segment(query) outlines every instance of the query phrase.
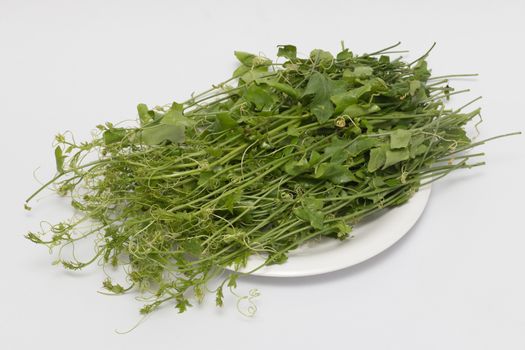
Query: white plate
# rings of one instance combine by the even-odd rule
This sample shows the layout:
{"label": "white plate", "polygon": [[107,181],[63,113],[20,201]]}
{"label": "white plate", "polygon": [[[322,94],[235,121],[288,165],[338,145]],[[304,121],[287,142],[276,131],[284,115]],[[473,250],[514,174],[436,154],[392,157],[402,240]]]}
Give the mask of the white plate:
{"label": "white plate", "polygon": [[[252,275],[279,277],[296,277],[322,274],[342,269],[362,262],[382,252],[391,246],[406,234],[416,222],[422,213],[427,203],[431,190],[430,185],[420,189],[405,205],[385,210],[355,226],[350,237],[346,240],[342,241],[327,238],[308,242],[289,253],[288,259],[284,264],[265,266],[255,271]],[[241,272],[247,272],[264,263],[264,256],[251,256],[247,265]]]}

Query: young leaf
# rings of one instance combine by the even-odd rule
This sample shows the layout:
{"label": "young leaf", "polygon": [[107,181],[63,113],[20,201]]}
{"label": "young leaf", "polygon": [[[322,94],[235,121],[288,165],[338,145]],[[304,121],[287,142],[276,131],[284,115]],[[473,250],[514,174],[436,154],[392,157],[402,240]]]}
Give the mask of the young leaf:
{"label": "young leaf", "polygon": [[334,59],[333,55],[330,52],[319,49],[315,49],[311,51],[310,55],[310,59],[314,62],[316,62],[324,66],[328,66],[332,64]]}
{"label": "young leaf", "polygon": [[311,110],[312,112],[316,117],[319,123],[325,123],[333,114],[334,110],[333,106],[329,100],[322,100],[312,105]]}
{"label": "young leaf", "polygon": [[330,163],[322,163],[317,166],[314,176],[317,179],[326,179],[330,181],[335,184],[341,184],[356,180],[355,176],[350,171],[347,166],[338,164]]}
{"label": "young leaf", "polygon": [[410,158],[414,158],[419,155],[424,154],[427,150],[428,148],[429,147],[424,144],[414,145],[411,144],[409,148],[410,156]]}
{"label": "young leaf", "polygon": [[293,60],[297,58],[297,50],[295,46],[291,45],[279,45],[278,47],[278,51],[277,56],[286,58],[290,60]]}
{"label": "young leaf", "polygon": [[226,209],[231,213],[233,213],[235,205],[239,202],[242,196],[242,190],[237,190],[221,198],[219,205],[220,205]]}
{"label": "young leaf", "polygon": [[350,156],[354,157],[365,151],[377,146],[381,145],[381,140],[377,138],[363,137],[361,136],[351,143],[347,149],[347,152],[348,150]]}
{"label": "young leaf", "polygon": [[217,131],[222,131],[237,127],[238,125],[237,121],[231,117],[229,112],[223,112],[218,114],[217,114],[214,125],[214,129]]}
{"label": "young leaf", "polygon": [[199,178],[197,184],[200,186],[215,187],[213,186],[209,186],[209,184],[214,178],[215,173],[212,171],[204,171],[200,173]]}
{"label": "young leaf", "polygon": [[379,106],[375,104],[371,104],[361,105],[354,104],[354,105],[347,106],[343,112],[343,113],[351,117],[357,117],[370,114],[377,112],[381,110]]}
{"label": "young leaf", "polygon": [[358,66],[353,69],[354,70],[348,69],[346,69],[343,73],[343,79],[351,83],[355,83],[358,79],[364,79],[369,77],[372,76],[373,72],[373,68],[368,66]]}
{"label": "young leaf", "polygon": [[269,59],[249,53],[240,51],[234,51],[234,53],[237,59],[244,65],[248,67],[252,67],[267,66],[271,65],[272,62]]}
{"label": "young leaf", "polygon": [[64,171],[63,167],[64,163],[65,156],[63,154],[62,150],[60,146],[57,146],[54,152],[55,156],[56,168],[59,173],[63,173]]}
{"label": "young leaf", "polygon": [[103,138],[105,146],[106,145],[114,144],[115,143],[120,142],[125,138],[127,134],[127,130],[123,128],[110,128],[103,133]]}
{"label": "young leaf", "polygon": [[366,84],[362,86],[333,96],[331,96],[331,101],[336,105],[335,112],[340,113],[348,107],[348,106],[356,104],[358,101],[358,99],[366,93],[371,91],[371,84]]}
{"label": "young leaf", "polygon": [[335,227],[337,234],[337,238],[341,240],[347,239],[352,230],[352,226],[348,225],[344,220],[340,220],[336,223]]}
{"label": "young leaf", "polygon": [[158,124],[156,125],[150,126],[143,129],[141,133],[141,139],[144,144],[149,145],[157,145],[161,143],[166,140],[175,143],[183,143],[185,140],[185,126],[182,124],[173,125],[165,124]]}
{"label": "young leaf", "polygon": [[305,90],[302,96],[312,95],[314,96],[310,104],[312,113],[315,115],[319,123],[324,123],[331,117],[334,111],[334,108],[330,99],[332,92],[332,85],[330,79],[324,75],[316,71],[317,72],[312,73]]}
{"label": "young leaf", "polygon": [[304,159],[302,159],[298,161],[291,161],[286,163],[284,167],[284,171],[288,174],[292,176],[296,176],[301,174],[307,172],[311,167],[307,160],[303,158]]}
{"label": "young leaf", "polygon": [[386,150],[386,153],[385,162],[383,166],[383,169],[400,162],[408,159],[409,157],[409,153],[408,149],[402,149],[400,150]]}
{"label": "young leaf", "polygon": [[187,239],[181,242],[180,244],[182,248],[189,253],[195,256],[197,256],[201,254],[203,247],[202,248],[202,243],[199,239],[195,238],[190,238],[192,239]]}
{"label": "young leaf", "polygon": [[179,297],[181,298],[176,298],[176,306],[175,306],[178,310],[179,313],[182,313],[186,311],[188,307],[191,307],[192,305],[189,301],[189,300],[183,297]]}
{"label": "young leaf", "polygon": [[373,172],[377,170],[383,166],[386,160],[386,153],[384,148],[382,147],[377,147],[370,150],[370,156],[367,168],[369,172]]}
{"label": "young leaf", "polygon": [[400,129],[395,129],[390,135],[390,148],[393,149],[405,148],[409,145],[412,133],[410,130]]}
{"label": "young leaf", "polygon": [[242,76],[251,70],[253,68],[250,66],[240,65],[240,66],[236,68],[232,74],[233,79],[234,78],[237,78]]}
{"label": "young leaf", "polygon": [[409,92],[411,96],[414,96],[416,93],[422,86],[421,82],[417,80],[412,80],[414,81],[410,81],[409,86]]}
{"label": "young leaf", "polygon": [[140,136],[142,142],[147,145],[157,145],[165,141],[169,141],[175,143],[182,143],[185,141],[186,133],[185,135],[186,127],[193,126],[194,122],[183,115],[183,105],[174,102],[171,107],[162,117],[159,123],[154,125],[148,126],[143,129]]}
{"label": "young leaf", "polygon": [[309,159],[308,164],[312,167],[316,165],[320,162],[321,158],[321,156],[318,152],[314,150],[311,154]]}
{"label": "young leaf", "polygon": [[239,276],[238,274],[232,273],[229,278],[227,286],[229,287],[236,288],[237,286],[237,280]]}
{"label": "young leaf", "polygon": [[251,83],[251,82],[259,80],[260,82],[264,82],[265,78],[264,77],[269,75],[267,67],[263,66],[261,67],[257,67],[249,70],[241,76],[240,75],[240,79],[246,83]]}
{"label": "young leaf", "polygon": [[145,125],[146,124],[152,120],[152,118],[149,112],[149,110],[146,104],[142,104],[142,103],[137,105],[137,109],[141,125]]}
{"label": "young leaf", "polygon": [[324,148],[324,155],[327,157],[331,157],[338,153],[342,152],[349,145],[348,141],[343,139],[339,139],[339,138],[335,136],[331,138],[331,141],[329,145]]}
{"label": "young leaf", "polygon": [[248,101],[254,104],[257,110],[262,110],[271,106],[274,101],[271,94],[265,89],[254,84],[249,87],[243,97]]}
{"label": "young leaf", "polygon": [[223,287],[221,286],[219,286],[216,291],[216,295],[215,302],[217,307],[222,307],[223,305],[223,301],[224,297],[223,292]]}
{"label": "young leaf", "polygon": [[324,226],[324,214],[319,210],[323,207],[323,202],[317,199],[313,198],[305,198],[302,203],[302,206],[294,209],[293,212],[298,218],[307,222],[314,228],[318,229],[322,229]]}
{"label": "young leaf", "polygon": [[171,108],[165,113],[160,122],[161,124],[178,126],[177,125],[187,126],[191,126],[195,123],[193,121],[183,115],[183,106],[173,101]]}
{"label": "young leaf", "polygon": [[414,78],[417,80],[425,82],[427,81],[431,74],[429,69],[427,67],[427,62],[424,60],[419,60],[415,67],[414,68]]}
{"label": "young leaf", "polygon": [[386,82],[382,79],[378,77],[374,77],[372,78],[365,80],[367,81],[361,82],[365,85],[369,85],[371,89],[370,91],[373,93],[383,92],[383,93],[389,90],[389,88]]}
{"label": "young leaf", "polygon": [[356,66],[354,69],[353,74],[359,78],[361,79],[367,77],[371,76],[373,73],[373,68],[369,66]]}
{"label": "young leaf", "polygon": [[342,62],[350,60],[353,58],[353,53],[347,49],[345,49],[338,53],[336,57],[338,62]]}

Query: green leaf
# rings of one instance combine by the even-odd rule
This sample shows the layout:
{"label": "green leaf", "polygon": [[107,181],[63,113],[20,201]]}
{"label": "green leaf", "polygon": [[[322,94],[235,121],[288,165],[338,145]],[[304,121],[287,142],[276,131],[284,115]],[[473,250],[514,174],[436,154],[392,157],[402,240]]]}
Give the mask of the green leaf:
{"label": "green leaf", "polygon": [[347,49],[345,49],[338,53],[336,57],[339,62],[345,61],[349,60],[353,58],[353,53]]}
{"label": "green leaf", "polygon": [[308,164],[312,167],[318,164],[322,157],[321,156],[318,152],[314,150],[310,155],[310,160],[309,158]]}
{"label": "green leaf", "polygon": [[369,66],[356,66],[354,69],[353,74],[359,77],[360,78],[368,77],[372,75],[373,73],[373,68]]}
{"label": "green leaf", "polygon": [[343,73],[343,79],[344,79],[352,83],[356,82],[357,79],[362,79],[367,78],[373,75],[373,68],[368,66],[356,66],[353,70],[349,69],[346,69]]}
{"label": "green leaf", "polygon": [[264,57],[245,52],[239,51],[235,51],[234,53],[237,59],[244,65],[248,67],[252,67],[267,66],[271,65],[272,61]]}
{"label": "green leaf", "polygon": [[148,126],[143,129],[141,133],[141,139],[144,144],[151,145],[156,145],[165,141],[169,141],[175,143],[183,143],[185,140],[185,132],[186,128],[194,125],[193,121],[183,115],[183,105],[174,102],[170,108],[162,117],[159,123],[154,125]]}
{"label": "green leaf", "polygon": [[313,228],[318,229],[322,229],[324,226],[324,214],[320,210],[323,206],[323,202],[319,199],[307,197],[302,202],[302,206],[293,210],[294,214],[300,219],[309,223]]}
{"label": "green leaf", "polygon": [[288,256],[283,252],[273,252],[269,254],[267,260],[266,258],[266,262],[270,265],[275,264],[281,264],[285,263],[288,259]]}
{"label": "green leaf", "polygon": [[310,58],[311,60],[320,64],[324,66],[328,66],[332,64],[334,59],[333,55],[330,52],[319,49],[313,49],[310,54]]}
{"label": "green leaf", "polygon": [[63,173],[64,172],[64,168],[63,168],[65,157],[60,146],[57,146],[54,151],[56,164],[56,168],[59,173]]}
{"label": "green leaf", "polygon": [[383,165],[383,169],[384,169],[402,161],[409,159],[409,153],[408,149],[402,149],[400,150],[386,150],[386,155],[385,164]]}
{"label": "green leaf", "polygon": [[424,60],[419,60],[415,67],[414,68],[414,78],[421,81],[426,82],[431,75],[430,71],[427,66],[427,62]]}
{"label": "green leaf", "polygon": [[278,47],[278,51],[277,56],[286,58],[290,60],[293,60],[297,58],[297,50],[295,46],[291,45],[279,45]]}
{"label": "green leaf", "polygon": [[120,142],[125,138],[127,134],[127,130],[123,128],[110,128],[103,133],[103,138],[105,145],[108,145]]}
{"label": "green leaf", "polygon": [[408,146],[410,142],[412,133],[410,130],[399,129],[395,129],[390,135],[390,147],[391,149],[395,149],[404,148]]}
{"label": "green leaf", "polygon": [[265,78],[264,77],[269,75],[267,67],[258,67],[249,70],[240,77],[240,79],[247,83],[250,83],[257,80],[261,80]]}
{"label": "green leaf", "polygon": [[220,203],[220,205],[224,207],[226,209],[231,213],[233,213],[235,205],[238,204],[242,196],[242,190],[237,190],[221,198]]}
{"label": "green leaf", "polygon": [[318,179],[326,179],[336,184],[341,184],[356,180],[356,179],[348,168],[347,166],[338,164],[330,163],[321,163],[315,170],[314,177]]}
{"label": "green leaf", "polygon": [[201,241],[197,238],[192,238],[184,240],[180,243],[183,249],[189,253],[195,256],[199,256],[202,251],[202,245]]}
{"label": "green leaf", "polygon": [[355,141],[351,143],[347,149],[347,152],[348,150],[350,156],[354,157],[358,155],[362,152],[366,151],[381,144],[381,140],[377,138],[364,137],[360,137],[355,140]]}
{"label": "green leaf", "polygon": [[180,297],[176,298],[176,303],[175,307],[177,308],[179,313],[182,313],[186,311],[188,307],[191,307],[192,305],[189,301],[189,300],[183,297]]}
{"label": "green leaf", "polygon": [[323,208],[324,204],[325,203],[321,200],[317,198],[313,197],[305,197],[303,200],[303,206],[307,207],[311,209],[318,210]]}
{"label": "green leaf", "polygon": [[373,188],[377,189],[380,188],[385,185],[385,182],[383,178],[381,177],[379,177],[375,176],[377,177],[372,178],[371,182],[370,182]]}
{"label": "green leaf", "polygon": [[206,185],[214,176],[216,174],[212,171],[204,171],[200,173],[199,178],[197,184],[200,186]]}
{"label": "green leaf", "polygon": [[426,153],[426,152],[428,148],[425,144],[413,145],[411,143],[409,151],[410,153],[410,158],[414,158],[419,155]]}
{"label": "green leaf", "polygon": [[345,221],[341,220],[338,220],[335,226],[336,231],[338,239],[342,240],[347,239],[352,230],[352,226],[348,225]]}
{"label": "green leaf", "polygon": [[333,96],[331,96],[331,101],[336,105],[335,112],[340,113],[348,106],[356,104],[358,101],[358,99],[366,93],[371,91],[371,84],[366,84],[362,86]]}
{"label": "green leaf", "polygon": [[335,113],[339,114],[340,113],[347,107],[350,105],[356,104],[357,103],[357,99],[354,95],[347,93],[343,93],[341,94],[335,95],[331,97],[331,101],[335,104]]}
{"label": "green leaf", "polygon": [[195,123],[190,119],[183,115],[183,106],[175,102],[174,101],[169,110],[165,113],[160,122],[161,124],[172,125],[176,125],[174,126],[180,125],[185,126],[191,126]]}
{"label": "green leaf", "polygon": [[137,109],[141,125],[145,125],[146,124],[152,120],[152,117],[146,104],[142,104],[142,103],[137,105]]}
{"label": "green leaf", "polygon": [[236,120],[231,117],[229,112],[222,112],[218,114],[217,115],[215,120],[214,127],[215,131],[222,131],[234,128],[238,126],[238,124]]}
{"label": "green leaf", "polygon": [[221,307],[223,306],[223,301],[224,297],[223,292],[223,287],[221,286],[219,286],[216,291],[216,299],[215,297],[216,306]]}
{"label": "green leaf", "polygon": [[324,148],[324,153],[325,159],[328,158],[330,159],[332,163],[340,164],[346,161],[349,155],[347,151],[345,150],[348,146],[349,142],[347,140],[336,138],[338,137],[332,137],[330,145]]}
{"label": "green leaf", "polygon": [[266,108],[269,109],[274,101],[272,95],[265,89],[254,84],[249,87],[243,97],[248,101],[254,104],[257,110],[262,110]]}
{"label": "green leaf", "polygon": [[377,112],[381,110],[380,107],[374,104],[368,105],[370,104],[363,105],[359,105],[355,104],[349,106],[344,109],[343,113],[353,118],[353,117],[357,117],[370,114]]}
{"label": "green leaf", "polygon": [[304,159],[302,159],[298,161],[291,161],[286,163],[284,167],[284,171],[288,174],[292,176],[296,176],[301,174],[307,172],[311,167],[307,160],[303,158]]}
{"label": "green leaf", "polygon": [[342,80],[333,80],[329,79],[329,83],[331,88],[331,96],[343,93],[347,91],[350,88],[348,83]]}
{"label": "green leaf", "polygon": [[412,80],[414,81],[410,81],[409,86],[409,92],[411,96],[414,96],[416,93],[422,86],[421,82],[417,80]]}
{"label": "green leaf", "polygon": [[319,123],[325,123],[332,115],[334,111],[334,108],[330,98],[333,88],[331,82],[331,80],[324,75],[316,71],[312,73],[304,92],[302,96],[314,95],[310,107],[312,112],[316,117]]}
{"label": "green leaf", "polygon": [[174,143],[183,143],[185,140],[185,126],[181,124],[177,125],[158,124],[156,125],[150,126],[143,129],[141,135],[142,142],[147,145],[157,145],[165,141],[170,141]]}
{"label": "green leaf", "polygon": [[316,71],[314,71],[311,75],[308,82],[306,88],[303,93],[303,96],[311,95],[318,96],[318,95],[325,96],[331,91],[331,86],[330,86],[328,78],[322,74]]}
{"label": "green leaf", "polygon": [[240,275],[236,274],[232,273],[229,278],[227,285],[229,287],[237,288],[237,280],[239,276]]}
{"label": "green leaf", "polygon": [[377,147],[370,150],[370,156],[367,168],[369,172],[373,172],[377,170],[382,167],[385,163],[386,159],[386,153],[384,148],[382,147]]}
{"label": "green leaf", "polygon": [[299,131],[297,128],[298,126],[296,125],[292,125],[287,128],[287,135],[296,137],[301,135],[300,129]]}
{"label": "green leaf", "polygon": [[233,78],[237,78],[242,76],[251,70],[253,68],[243,65],[241,65],[235,69],[232,75]]}
{"label": "green leaf", "polygon": [[370,85],[372,94],[373,93],[384,92],[389,90],[389,88],[386,82],[382,79],[378,77],[374,77],[374,78],[369,79],[364,82],[364,85]]}
{"label": "green leaf", "polygon": [[331,140],[330,145],[324,148],[324,152],[325,156],[330,157],[344,150],[349,144],[348,140],[340,139],[335,136],[331,138]]}
{"label": "green leaf", "polygon": [[315,115],[319,123],[325,123],[332,115],[334,111],[334,110],[333,106],[330,101],[326,100],[325,100],[317,102],[315,105],[314,104],[311,108],[312,113]]}

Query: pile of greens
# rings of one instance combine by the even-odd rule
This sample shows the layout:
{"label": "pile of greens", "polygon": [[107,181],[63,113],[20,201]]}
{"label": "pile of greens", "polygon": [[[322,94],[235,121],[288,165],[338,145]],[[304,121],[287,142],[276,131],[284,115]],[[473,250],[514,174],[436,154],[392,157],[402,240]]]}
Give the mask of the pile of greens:
{"label": "pile of greens", "polygon": [[135,289],[151,299],[140,311],[147,314],[169,300],[183,313],[194,299],[200,303],[207,292],[214,293],[217,306],[223,305],[223,288],[234,288],[240,272],[223,275],[226,266],[240,271],[251,255],[265,256],[265,264],[284,264],[289,251],[314,238],[325,237],[342,240],[348,238],[353,226],[366,216],[386,208],[403,204],[421,187],[457,169],[475,167],[484,163],[468,161],[483,154],[463,152],[487,141],[473,142],[466,134],[464,126],[480,114],[480,110],[446,109],[444,101],[457,92],[447,84],[450,76],[432,77],[426,61],[427,54],[410,63],[389,56],[396,45],[370,54],[357,55],[345,48],[335,56],[325,50],[313,50],[307,58],[299,58],[293,45],[278,46],[278,64],[264,57],[243,52],[234,52],[240,64],[231,78],[183,102],[150,109],[144,104],[137,105],[140,123],[128,128],[109,123],[97,126],[98,132],[92,141],[79,143],[64,135],[57,135],[55,154],[58,174],[30,197],[28,202],[47,186],[71,199],[71,205],[81,214],[26,237],[33,242],[60,249],[85,240],[94,242],[95,254],[88,262],[60,256],[57,261],[67,269],[78,270],[94,262],[102,266],[124,266],[129,285],[123,286],[106,279],[102,285],[110,292],[119,294]]}

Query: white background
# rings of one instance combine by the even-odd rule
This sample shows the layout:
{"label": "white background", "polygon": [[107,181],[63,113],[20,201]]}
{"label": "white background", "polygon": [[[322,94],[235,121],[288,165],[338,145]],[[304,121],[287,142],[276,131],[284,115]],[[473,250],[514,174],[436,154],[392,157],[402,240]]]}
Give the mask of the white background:
{"label": "white background", "polygon": [[29,214],[22,209],[23,200],[37,185],[32,173],[39,166],[37,177],[44,180],[53,174],[52,138],[56,133],[71,129],[79,139],[86,138],[97,123],[133,118],[137,102],[153,105],[178,100],[227,78],[234,65],[234,49],[263,53],[274,58],[277,44],[295,44],[304,55],[314,48],[338,51],[340,39],[355,52],[370,52],[401,40],[413,59],[435,42],[439,43],[429,60],[435,74],[477,72],[481,77],[456,83],[457,87],[470,86],[474,91],[464,99],[483,94],[481,138],[518,130],[525,131],[524,92],[524,1],[516,1],[234,1],[0,1],[0,114],[2,119],[1,152],[0,349],[254,349],[284,348],[317,349],[321,347],[368,349],[525,349],[525,252],[524,207],[525,136],[496,141],[481,148],[487,153],[485,167],[461,172],[435,185],[426,211],[412,231],[390,250],[360,265],[329,275],[296,279],[251,278],[240,280],[240,292],[256,287],[262,292],[257,317],[248,320],[238,313],[231,298],[222,310],[215,309],[212,300],[179,316],[171,307],[160,310],[129,335],[116,335],[113,329],[126,330],[138,320],[138,304],[132,296],[106,297],[97,293],[103,275],[95,268],[79,273],[69,273],[50,265],[52,258],[43,247],[36,247],[21,237],[43,219],[57,219],[65,215],[65,205],[51,198],[41,199]]}

